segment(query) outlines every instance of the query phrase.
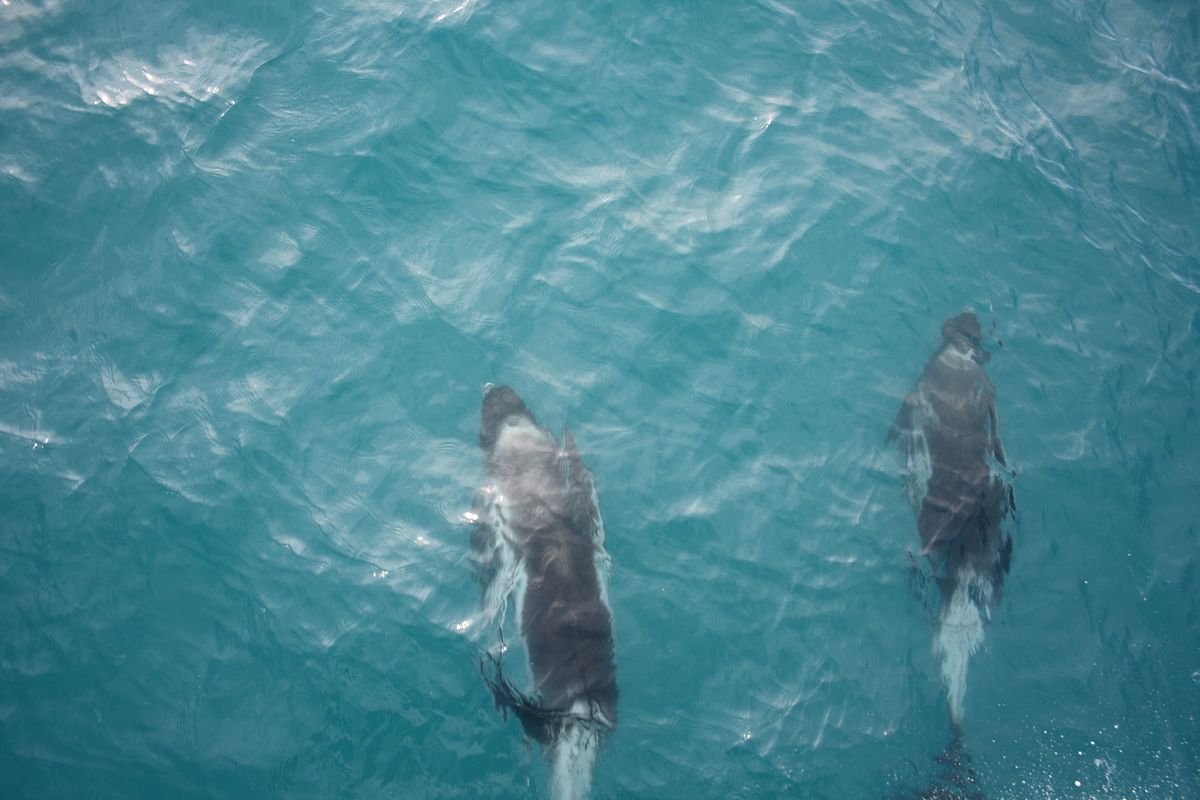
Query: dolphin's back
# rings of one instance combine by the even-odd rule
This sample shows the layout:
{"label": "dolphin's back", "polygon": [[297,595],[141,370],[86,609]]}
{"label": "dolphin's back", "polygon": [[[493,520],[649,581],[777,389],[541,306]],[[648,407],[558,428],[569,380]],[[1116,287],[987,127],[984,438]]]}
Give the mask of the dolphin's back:
{"label": "dolphin's back", "polygon": [[1007,464],[998,431],[994,388],[975,352],[948,340],[936,351],[898,413],[889,438],[898,437],[910,461],[924,463],[926,472],[916,500],[918,507],[918,527],[924,551],[939,560],[949,574],[967,566],[990,567],[998,559],[1002,562],[997,581],[1007,569],[1007,554],[1011,546],[1001,527],[1012,506],[1011,490],[1000,472]]}
{"label": "dolphin's back", "polygon": [[485,619],[500,615],[510,592],[517,595],[518,622],[534,683],[526,694],[505,679],[499,658],[489,657],[493,669],[484,673],[498,705],[517,714],[528,733],[554,753],[557,780],[578,788],[587,784],[590,760],[603,736],[616,726],[618,697],[612,620],[604,582],[604,534],[592,476],[581,460],[570,432],[564,431],[562,445],[534,419],[524,402],[509,387],[494,387],[485,394],[480,437],[491,484],[478,495],[472,555],[484,587]]}
{"label": "dolphin's back", "polygon": [[556,530],[543,532],[530,540],[525,555],[528,576],[521,625],[528,649],[535,686],[547,708],[569,711],[577,700],[582,700],[612,728],[616,723],[617,689],[611,616],[603,599],[593,542],[564,525]]}

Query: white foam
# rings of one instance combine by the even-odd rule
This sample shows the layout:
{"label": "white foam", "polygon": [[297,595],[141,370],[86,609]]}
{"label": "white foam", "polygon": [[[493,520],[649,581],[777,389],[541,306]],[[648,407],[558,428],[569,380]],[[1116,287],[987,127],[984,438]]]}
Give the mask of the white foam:
{"label": "white foam", "polygon": [[110,365],[101,370],[100,376],[103,387],[112,404],[128,412],[151,399],[163,381],[162,377],[154,372],[129,378],[114,366]]}
{"label": "white foam", "polygon": [[943,681],[946,685],[951,716],[956,725],[962,723],[969,662],[984,640],[984,614],[979,603],[990,602],[991,584],[972,571],[965,570],[959,574],[956,587],[948,602],[944,603],[938,630],[934,639],[934,651],[940,661]]}
{"label": "white foam", "polygon": [[[72,75],[78,84],[82,99],[89,104],[119,109],[145,98],[154,98],[174,102],[208,102],[230,89],[243,86],[263,60],[260,54],[266,49],[264,43],[251,37],[241,36],[225,31],[209,33],[193,30],[184,35],[182,42],[161,44],[154,53],[144,50],[119,52],[90,64],[85,70],[78,67],[71,68]],[[222,100],[228,106],[233,100]]]}
{"label": "white foam", "polygon": [[495,487],[489,486],[482,490],[481,495],[484,499],[484,505],[476,512],[468,512],[463,515],[470,522],[482,520],[487,529],[491,531],[493,538],[488,544],[487,559],[498,558],[495,573],[485,589],[480,611],[475,617],[461,622],[455,628],[461,632],[479,635],[496,620],[501,627],[501,637],[509,597],[516,593],[518,603],[524,591],[524,571],[513,543],[514,534],[507,521],[511,513],[506,499]]}
{"label": "white foam", "polygon": [[[555,744],[552,756],[550,783],[550,800],[585,800],[590,792],[592,772],[600,742],[600,734],[592,727],[572,722],[563,730]],[[571,713],[583,717],[590,715],[587,704],[581,700],[574,704]]]}

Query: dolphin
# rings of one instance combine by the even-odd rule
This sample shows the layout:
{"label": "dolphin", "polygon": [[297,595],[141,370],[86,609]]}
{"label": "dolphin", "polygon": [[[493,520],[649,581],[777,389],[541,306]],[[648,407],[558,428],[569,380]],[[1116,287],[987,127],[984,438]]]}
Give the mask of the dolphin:
{"label": "dolphin", "polygon": [[956,738],[960,738],[967,670],[970,657],[983,641],[983,625],[999,599],[1012,556],[1012,539],[1003,525],[1016,508],[1007,459],[999,434],[995,389],[984,369],[991,356],[982,346],[979,319],[968,309],[942,324],[942,343],[929,360],[914,389],[905,398],[888,433],[888,442],[897,441],[906,462],[906,488],[917,515],[918,534],[940,595],[935,651],[939,654]]}
{"label": "dolphin", "polygon": [[[480,666],[498,708],[519,718],[527,735],[539,742],[551,766],[550,795],[565,800],[587,797],[597,750],[617,723],[617,686],[612,619],[605,582],[609,558],[604,549],[604,532],[592,476],[580,459],[572,434],[564,429],[562,445],[539,423],[521,398],[511,387],[486,385],[481,410],[480,444],[488,480],[476,496],[472,513],[471,557],[482,587],[482,616],[488,620],[498,620],[501,642],[499,654],[488,654]],[[507,649],[503,628],[509,599],[515,600],[515,616],[531,679],[528,691],[520,691],[502,672],[502,657]]]}

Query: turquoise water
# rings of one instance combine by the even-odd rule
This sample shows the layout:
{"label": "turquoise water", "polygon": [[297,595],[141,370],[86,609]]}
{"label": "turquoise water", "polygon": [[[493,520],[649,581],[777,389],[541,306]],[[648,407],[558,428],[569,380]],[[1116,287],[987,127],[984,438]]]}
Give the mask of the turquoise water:
{"label": "turquoise water", "polygon": [[1190,3],[596,3],[365,0],[184,4],[2,0],[0,27],[0,791],[6,797],[531,797],[545,792],[544,761],[492,708],[471,641],[454,628],[478,603],[462,518],[484,476],[478,448],[480,389],[487,380],[514,385],[546,425],[569,423],[596,481],[606,527],[622,716],[594,772],[596,798],[878,797],[930,785],[950,736],[929,619],[908,587],[909,556],[919,542],[887,426],[939,340],[940,322],[968,305],[983,319],[1019,512],[1011,573],[965,690],[965,744],[986,795],[997,798],[1200,797],[1200,615],[1196,492],[1200,482],[1196,382],[1200,351],[1200,12]]}

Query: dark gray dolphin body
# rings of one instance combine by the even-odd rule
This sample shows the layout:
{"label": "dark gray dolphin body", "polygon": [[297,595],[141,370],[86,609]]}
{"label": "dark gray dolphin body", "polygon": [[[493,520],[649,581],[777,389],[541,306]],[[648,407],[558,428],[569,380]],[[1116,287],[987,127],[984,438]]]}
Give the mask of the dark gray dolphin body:
{"label": "dark gray dolphin body", "polygon": [[616,725],[618,696],[612,626],[601,565],[607,558],[603,548],[603,530],[591,475],[581,461],[571,434],[565,431],[561,448],[553,435],[540,426],[521,398],[510,387],[487,387],[482,405],[480,442],[489,481],[477,497],[471,550],[484,591],[484,608],[502,617],[507,596],[514,595],[520,635],[526,647],[533,686],[526,692],[518,691],[498,670],[488,681],[500,706],[517,714],[527,733],[544,745],[553,764],[552,791],[558,797],[585,796],[598,741]]}
{"label": "dark gray dolphin body", "polygon": [[989,578],[997,601],[1004,576],[1008,572],[1013,540],[1004,532],[1002,523],[1015,507],[1011,487],[1003,476],[1008,466],[999,434],[994,387],[983,368],[991,356],[982,348],[979,321],[969,310],[947,320],[942,327],[943,343],[929,360],[913,391],[906,396],[887,438],[898,441],[909,466],[910,496],[917,508],[918,529],[925,555],[929,557],[940,582],[952,581],[966,569]]}
{"label": "dark gray dolphin body", "polygon": [[984,640],[985,625],[1001,595],[1003,582],[1011,564],[1012,540],[1004,522],[1016,510],[1005,452],[999,435],[995,388],[983,368],[991,357],[982,346],[978,318],[968,310],[947,320],[942,327],[942,342],[925,367],[914,389],[907,395],[889,432],[888,441],[897,440],[906,461],[908,496],[916,511],[921,546],[939,590],[934,646],[945,686],[955,745],[950,749],[962,752],[962,723],[969,662]]}

